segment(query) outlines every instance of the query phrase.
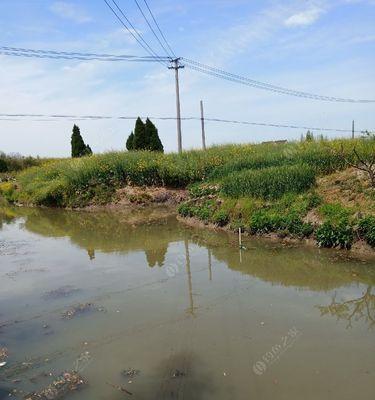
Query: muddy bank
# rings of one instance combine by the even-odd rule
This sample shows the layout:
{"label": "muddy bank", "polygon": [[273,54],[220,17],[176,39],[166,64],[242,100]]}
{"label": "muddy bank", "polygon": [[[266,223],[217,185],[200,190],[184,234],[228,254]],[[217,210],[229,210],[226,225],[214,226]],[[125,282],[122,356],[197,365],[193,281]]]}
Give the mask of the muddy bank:
{"label": "muddy bank", "polygon": [[135,209],[143,207],[160,205],[164,206],[171,207],[171,212],[175,212],[176,206],[188,199],[188,191],[184,189],[172,189],[164,187],[155,187],[127,186],[117,190],[112,201],[107,204],[101,205],[93,204],[83,208],[83,210],[92,211],[101,210],[105,209],[110,210]]}

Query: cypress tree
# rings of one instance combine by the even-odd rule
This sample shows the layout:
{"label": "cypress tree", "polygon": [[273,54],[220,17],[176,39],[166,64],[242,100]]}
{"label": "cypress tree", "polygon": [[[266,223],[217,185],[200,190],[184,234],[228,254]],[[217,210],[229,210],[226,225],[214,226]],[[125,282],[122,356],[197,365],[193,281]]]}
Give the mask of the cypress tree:
{"label": "cypress tree", "polygon": [[132,131],[128,138],[126,142],[126,147],[128,151],[130,151],[134,150],[134,134]]}
{"label": "cypress tree", "polygon": [[145,129],[145,133],[147,142],[147,146],[146,148],[147,150],[164,152],[164,149],[162,143],[159,137],[157,128],[156,127],[151,121],[148,117],[146,120]]}
{"label": "cypress tree", "polygon": [[87,144],[86,147],[84,156],[85,155],[92,155],[93,153],[91,147]]}
{"label": "cypress tree", "polygon": [[85,144],[82,137],[80,132],[80,128],[76,125],[73,126],[73,127],[71,139],[71,154],[73,158],[76,157],[81,157],[85,155],[91,155],[92,153],[90,146]]}
{"label": "cypress tree", "polygon": [[146,140],[145,131],[145,126],[142,120],[141,120],[139,116],[136,121],[134,132],[134,136],[133,147],[134,150],[143,150],[145,149],[147,144]]}

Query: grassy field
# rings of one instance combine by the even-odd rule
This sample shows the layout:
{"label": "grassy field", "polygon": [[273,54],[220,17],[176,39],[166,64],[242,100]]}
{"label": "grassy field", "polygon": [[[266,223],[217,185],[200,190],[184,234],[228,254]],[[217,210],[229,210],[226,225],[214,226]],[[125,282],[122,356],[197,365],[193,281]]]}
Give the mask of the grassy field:
{"label": "grassy field", "polygon": [[[187,151],[180,155],[145,152],[113,152],[75,159],[64,159],[29,168],[18,174],[16,183],[8,182],[0,184],[0,191],[8,200],[28,204],[64,207],[82,207],[92,204],[104,204],[112,201],[117,189],[130,185],[145,186],[161,186],[173,188],[189,188],[190,200],[180,205],[179,211],[182,216],[196,217],[207,223],[213,223],[235,229],[239,227],[253,234],[275,232],[279,234],[303,237],[314,235],[321,246],[350,248],[355,235],[365,238],[369,244],[375,243],[375,202],[374,189],[368,184],[366,174],[353,171],[340,187],[347,194],[337,193],[337,187],[340,176],[335,178],[335,183],[329,182],[329,177],[344,173],[348,168],[348,162],[354,164],[358,161],[352,149],[364,160],[369,160],[375,153],[375,139],[296,142],[283,144],[233,145],[212,147],[205,151]],[[332,201],[327,197],[335,187],[336,199]],[[345,182],[352,182],[351,187],[344,189]],[[341,201],[347,195],[352,198],[346,202]],[[321,186],[326,190],[319,192]]]}

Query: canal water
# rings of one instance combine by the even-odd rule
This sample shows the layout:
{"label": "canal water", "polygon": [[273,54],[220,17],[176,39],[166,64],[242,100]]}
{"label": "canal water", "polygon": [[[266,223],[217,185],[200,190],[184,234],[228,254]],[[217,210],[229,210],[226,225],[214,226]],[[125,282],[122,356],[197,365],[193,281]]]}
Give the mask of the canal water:
{"label": "canal water", "polygon": [[76,212],[19,208],[5,208],[0,212],[0,348],[7,348],[9,355],[4,366],[0,367],[0,398],[24,398],[27,393],[38,392],[52,383],[64,371],[78,371],[88,384],[80,390],[66,395],[68,399],[151,399],[224,400],[237,399],[334,400],[375,399],[375,264],[364,260],[348,259],[345,253],[301,246],[286,246],[268,241],[245,238],[243,251],[239,249],[236,237],[232,234],[187,227],[163,209],[115,212]]}

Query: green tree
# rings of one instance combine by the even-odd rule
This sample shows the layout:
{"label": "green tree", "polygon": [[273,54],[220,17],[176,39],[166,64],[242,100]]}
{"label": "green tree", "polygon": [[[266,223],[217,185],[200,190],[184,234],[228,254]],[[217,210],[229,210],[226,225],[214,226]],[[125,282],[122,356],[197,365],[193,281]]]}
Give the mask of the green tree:
{"label": "green tree", "polygon": [[313,132],[311,132],[308,130],[306,134],[306,138],[304,139],[308,142],[310,142],[314,141],[314,136]]}
{"label": "green tree", "polygon": [[128,138],[126,142],[126,147],[128,151],[130,151],[134,150],[134,134],[132,131]]}
{"label": "green tree", "polygon": [[134,134],[133,149],[136,150],[142,150],[146,149],[147,144],[145,132],[145,125],[142,120],[138,117],[135,124]]}
{"label": "green tree", "polygon": [[2,172],[6,172],[8,169],[7,163],[5,159],[0,157],[0,173]]}
{"label": "green tree", "polygon": [[157,128],[156,127],[151,121],[148,117],[146,120],[145,128],[146,144],[146,148],[147,150],[164,152],[164,149],[162,143],[159,137]]}
{"label": "green tree", "polygon": [[71,141],[71,154],[73,158],[77,157],[81,157],[87,155],[91,155],[92,153],[90,146],[85,144],[82,137],[80,132],[80,128],[76,125],[74,124],[72,132]]}
{"label": "green tree", "polygon": [[86,147],[84,156],[85,155],[92,155],[93,153],[91,147],[87,144]]}

